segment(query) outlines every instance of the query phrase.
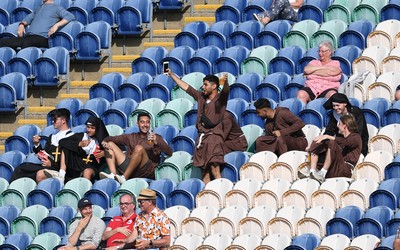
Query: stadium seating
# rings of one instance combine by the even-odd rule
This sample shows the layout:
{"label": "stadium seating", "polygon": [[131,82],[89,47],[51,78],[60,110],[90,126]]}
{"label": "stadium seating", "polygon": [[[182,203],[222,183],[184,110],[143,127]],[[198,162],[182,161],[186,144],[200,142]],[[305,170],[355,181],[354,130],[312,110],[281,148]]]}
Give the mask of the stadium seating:
{"label": "stadium seating", "polygon": [[248,4],[248,0],[226,0],[228,1],[224,1],[224,4],[218,8],[215,12],[216,23],[217,22],[224,20],[229,20],[236,24],[237,24],[242,21],[242,12],[244,9]]}
{"label": "stadium seating", "polygon": [[195,250],[206,250],[211,248],[209,247],[212,247],[216,249],[224,249],[229,246],[231,245],[232,240],[233,239],[225,234],[221,233],[219,234],[214,234],[207,236],[204,240],[202,244],[203,245],[199,247]]}
{"label": "stadium seating", "polygon": [[375,30],[370,33],[369,34],[367,38],[367,45],[368,47],[373,46],[383,46],[392,49],[396,46],[395,38],[397,34],[400,30],[399,29],[399,25],[400,21],[399,20],[391,19],[393,20],[389,20],[383,21],[381,22],[376,25]]}
{"label": "stadium seating", "polygon": [[56,234],[51,232],[47,232],[39,235],[35,237],[31,243],[26,249],[28,250],[35,249],[39,249],[43,248],[48,249],[52,249],[59,245],[61,241],[61,240],[60,236]]}
{"label": "stadium seating", "polygon": [[200,39],[200,47],[212,46],[212,45],[217,47],[221,49],[222,50],[226,49],[228,46],[228,38],[230,34],[234,31],[236,27],[234,23],[232,21],[228,20],[221,20],[223,21],[216,22],[211,25],[208,31],[205,32]]}
{"label": "stadium seating", "polygon": [[[323,22],[325,10],[332,4],[333,0],[326,1],[320,0],[308,0],[299,8],[298,13],[298,19],[299,21],[304,20],[311,19],[319,23]],[[327,22],[327,20],[324,21]]]}
{"label": "stadium seating", "polygon": [[170,232],[171,236],[171,240],[177,236],[181,234],[181,222],[190,215],[190,211],[187,207],[180,205],[176,205],[178,206],[173,206],[166,209],[163,211],[166,213],[170,220],[171,224]]}
{"label": "stadium seating", "polygon": [[284,72],[290,75],[296,74],[297,64],[299,60],[303,55],[305,51],[302,47],[295,45],[293,46],[287,46],[279,51],[276,57],[275,57],[270,61],[269,66],[269,73],[282,72]]}
{"label": "stadium seating", "polygon": [[[241,75],[240,75],[232,85],[230,85],[229,98],[230,99],[239,98],[245,100],[246,102],[250,102],[254,100],[255,100],[255,93],[253,92],[260,84],[262,80],[262,78],[260,74],[256,73],[245,73]],[[237,116],[241,114],[243,112],[236,112],[236,117],[234,118],[238,118]]]}
{"label": "stadium seating", "polygon": [[[7,71],[7,66],[9,61],[16,56],[16,53],[12,48],[8,47],[3,47],[1,48],[0,49],[0,77],[5,75]],[[1,16],[1,11],[0,14]]]}
{"label": "stadium seating", "polygon": [[81,177],[79,177],[71,180],[64,185],[63,189],[59,191],[56,195],[55,199],[55,203],[56,207],[58,207],[64,205],[68,205],[74,208],[77,208],[78,201],[82,198],[83,198],[85,193],[92,188],[92,184],[88,179]]}
{"label": "stadium seating", "polygon": [[[147,29],[152,27],[151,23],[153,18],[153,5],[150,0],[139,1],[129,0],[124,2],[122,6],[114,13],[116,18],[117,32],[120,35],[138,35],[143,33]],[[125,42],[124,44],[124,53],[125,51]],[[123,20],[131,20],[128,22]],[[126,38],[124,36],[124,43]]]}
{"label": "stadium seating", "polygon": [[191,164],[192,160],[192,155],[185,151],[175,151],[172,155],[164,160],[164,162],[160,163],[157,167],[155,171],[155,175],[157,180],[167,178],[175,182],[176,183],[178,183],[183,180],[183,169],[189,164]]}
{"label": "stadium seating", "polygon": [[169,101],[166,105],[165,108],[159,112],[156,116],[156,126],[171,125],[181,129],[184,127],[184,116],[188,111],[192,109],[193,105],[193,103],[189,100],[185,98],[180,98]]}
{"label": "stadium seating", "polygon": [[222,209],[216,218],[213,219],[210,224],[210,235],[217,233],[222,233],[227,235],[232,238],[237,236],[238,234],[238,225],[241,219],[245,218],[247,214],[247,210],[244,208],[240,206],[230,206]]}
{"label": "stadium seating", "polygon": [[135,73],[129,76],[124,83],[120,85],[117,91],[117,99],[126,98],[131,98],[135,100],[135,101],[139,103],[143,100],[143,90],[147,87],[145,86],[149,85],[152,80],[152,76],[149,74],[145,72],[138,72],[140,73]]}
{"label": "stadium seating", "polygon": [[210,221],[217,217],[219,212],[218,209],[212,206],[200,206],[198,207],[193,209],[189,217],[184,219],[181,224],[182,235],[183,234],[195,234],[200,236],[204,238],[204,237],[208,236],[209,230]]}
{"label": "stadium seating", "polygon": [[216,73],[223,72],[227,72],[233,74],[234,76],[238,76],[241,72],[241,70],[240,66],[244,59],[248,57],[250,53],[249,49],[241,45],[236,45],[224,50],[222,56],[217,59],[216,60],[214,65],[213,66],[213,72]]}
{"label": "stadium seating", "polygon": [[378,188],[378,182],[372,179],[368,178],[363,178],[365,179],[357,179],[356,181],[352,182],[348,190],[342,193],[340,197],[340,205],[341,207],[350,206],[356,206],[363,210],[363,211],[369,208],[369,198],[370,194]]}
{"label": "stadium seating", "polygon": [[343,73],[347,75],[351,75],[352,71],[352,64],[354,60],[360,56],[362,52],[361,49],[354,45],[347,45],[341,47],[337,49],[331,58],[334,60],[338,60],[340,63],[340,69],[341,67]]}
{"label": "stadium seating", "polygon": [[186,127],[182,129],[176,137],[171,140],[171,147],[172,147],[174,151],[185,151],[191,154],[193,154],[194,150],[195,142],[196,139],[198,134],[197,129],[195,125],[191,125]]}
{"label": "stadium seating", "polygon": [[242,219],[239,223],[238,228],[239,226],[239,235],[243,235],[249,233],[254,234],[260,237],[264,237],[266,234],[267,222],[273,218],[274,218],[276,214],[276,210],[269,206],[258,206],[251,209],[250,210],[246,217]]}
{"label": "stadium seating", "polygon": [[243,180],[237,181],[233,188],[225,194],[224,205],[224,207],[235,206],[233,205],[240,206],[249,209],[252,207],[253,203],[253,195],[261,188],[262,184],[258,179],[252,178],[248,178]]}
{"label": "stadium seating", "polygon": [[278,50],[282,48],[283,46],[283,39],[286,34],[287,33],[291,30],[292,26],[289,20],[276,20],[267,24],[262,31],[258,34],[257,35],[255,43],[256,43],[256,47],[262,46],[265,45],[269,45],[277,49]]}
{"label": "stadium seating", "polygon": [[110,108],[103,113],[101,117],[101,118],[105,125],[114,124],[119,126],[122,128],[126,128],[128,125],[128,118],[131,113],[136,109],[138,105],[136,101],[130,98],[122,98],[118,100],[117,100],[111,104]]}
{"label": "stadium seating", "polygon": [[359,5],[356,6],[351,13],[352,21],[361,20],[363,19],[371,21],[377,24],[380,20],[380,12],[384,5],[385,6],[390,1],[388,0],[383,0],[378,2],[371,0],[362,0]]}
{"label": "stadium seating", "polygon": [[27,233],[31,236],[34,237],[38,235],[39,233],[39,225],[42,220],[46,217],[47,217],[49,212],[47,208],[42,205],[34,205],[27,207],[22,210],[20,215],[14,219],[14,220],[11,224],[11,232],[12,234],[19,233]]}
{"label": "stadium seating", "polygon": [[17,31],[19,24],[19,22],[14,22],[10,24],[9,25],[4,27],[4,31],[1,33],[0,34],[0,38],[6,38],[13,37],[17,37]]}
{"label": "stadium seating", "polygon": [[253,14],[256,14],[260,12],[264,12],[266,10],[270,9],[270,6],[272,2],[271,0],[251,0],[253,1],[249,1],[248,5],[242,10],[242,17],[241,22],[244,22],[249,20],[253,20]]}
{"label": "stadium seating", "polygon": [[0,249],[26,249],[27,246],[32,242],[33,238],[27,233],[17,233],[10,235],[4,242],[4,244],[0,245]]}
{"label": "stadium seating", "polygon": [[110,102],[112,102],[117,99],[116,94],[116,92],[119,87],[126,79],[124,75],[120,73],[111,73],[104,75],[99,79],[97,83],[91,86],[89,90],[89,95],[90,99],[98,98],[99,97],[104,98]]}
{"label": "stadium seating", "polygon": [[287,32],[283,39],[283,47],[296,46],[294,45],[299,46],[305,50],[311,48],[311,36],[318,30],[320,25],[316,22],[313,20],[304,20],[294,24],[289,32]]}
{"label": "stadium seating", "polygon": [[294,181],[289,190],[288,190],[282,194],[282,202],[284,207],[286,206],[295,205],[304,209],[309,209],[311,206],[311,195],[316,191],[319,189],[320,184],[314,180],[309,178],[304,178],[306,179],[302,179]]}
{"label": "stadium seating", "polygon": [[297,228],[296,230],[298,235],[312,234],[316,235],[321,238],[325,236],[326,232],[325,233],[326,223],[334,217],[334,210],[328,206],[321,205],[323,206],[318,206],[310,208],[307,212],[304,218],[301,219],[297,224]]}
{"label": "stadium seating", "polygon": [[261,243],[261,245],[254,249],[259,250],[261,250],[266,248],[279,249],[284,249],[284,248],[289,246],[291,242],[291,237],[289,236],[290,235],[277,233],[278,234],[272,234],[265,237]]}
{"label": "stadium seating", "polygon": [[356,236],[371,234],[376,236],[381,239],[384,235],[384,227],[389,220],[393,218],[394,213],[393,210],[388,207],[384,206],[377,206],[373,207],[366,211],[362,219],[358,220],[356,224]]}
{"label": "stadium seating", "polygon": [[26,155],[22,152],[18,150],[12,150],[0,155],[0,177],[8,181],[9,181],[15,168],[25,161]]}
{"label": "stadium seating", "polygon": [[208,29],[209,28],[208,24],[202,21],[196,21],[185,25],[180,33],[177,34],[174,38],[174,47],[177,47],[185,45],[190,47],[196,50],[200,48],[200,39],[203,35]]}
{"label": "stadium seating", "polygon": [[155,46],[146,49],[142,52],[140,57],[136,59],[132,62],[132,74],[133,74],[141,72],[145,72],[151,75],[152,76],[162,73],[161,70],[161,60],[167,56],[168,52],[166,48],[159,46]]}
{"label": "stadium seating", "polygon": [[324,20],[327,21],[333,20],[337,19],[345,21],[346,23],[350,23],[351,21],[351,15],[354,9],[357,5],[359,5],[361,0],[336,0],[325,10],[324,15]]}
{"label": "stadium seating", "polygon": [[241,68],[242,74],[251,73],[257,73],[264,77],[268,76],[269,69],[268,67],[269,63],[278,53],[277,49],[269,45],[264,45],[253,49],[248,57],[242,61]]}
{"label": "stadium seating", "polygon": [[20,214],[21,210],[17,207],[13,205],[2,205],[4,206],[0,206],[0,234],[4,236],[8,236],[11,232],[11,224],[14,220]]}
{"label": "stadium seating", "polygon": [[180,182],[176,187],[175,190],[170,193],[167,199],[167,206],[169,207],[177,205],[182,205],[186,207],[191,210],[196,207],[195,206],[195,198],[198,193],[202,190],[203,190],[205,185],[204,184],[201,180],[196,178],[191,178],[193,179],[188,179]]}
{"label": "stadium seating", "polygon": [[229,179],[223,178],[219,178],[221,179],[217,179],[213,180],[206,184],[205,188],[197,194],[196,199],[196,205],[197,207],[202,206],[212,206],[218,209],[222,209],[224,206],[224,200],[226,193],[232,189],[233,187],[233,183]]}
{"label": "stadium seating", "polygon": [[75,20],[85,25],[89,24],[90,23],[92,19],[92,15],[91,11],[96,5],[98,1],[96,0],[73,0],[68,10],[70,12],[75,16]]}
{"label": "stadium seating", "polygon": [[183,8],[184,7],[184,3],[183,1],[175,0],[160,0],[156,2],[156,7],[161,10],[179,10]]}
{"label": "stadium seating", "polygon": [[330,41],[335,49],[339,48],[338,47],[338,41],[339,37],[347,28],[347,23],[341,20],[330,20],[332,21],[325,22],[321,25],[319,29],[311,36],[311,40],[310,43],[311,47],[315,47],[319,45],[321,42],[326,41]]}
{"label": "stadium seating", "polygon": [[380,14],[380,21],[384,21],[392,19],[396,19],[397,15],[398,16],[400,8],[400,4],[399,1],[395,0],[389,0],[388,4],[382,7]]}
{"label": "stadium seating", "polygon": [[34,63],[38,58],[42,56],[42,52],[39,48],[35,47],[28,47],[23,49],[22,49],[18,52],[14,58],[10,59],[7,67],[7,71],[11,73],[12,72],[19,72],[26,76],[29,81],[33,82],[34,75],[33,68]]}
{"label": "stadium seating", "polygon": [[155,180],[150,183],[149,188],[155,191],[157,196],[157,207],[158,207],[163,210],[167,208],[167,198],[170,193],[175,189],[176,185],[176,184],[172,179],[166,178],[162,178],[164,179],[159,179]]}
{"label": "stadium seating", "polygon": [[84,124],[90,116],[94,116],[99,118],[103,115],[105,111],[109,109],[111,103],[104,98],[100,97],[97,98],[91,99],[87,101],[84,105],[82,109],[78,110],[74,115],[73,113],[73,126],[76,126]]}
{"label": "stadium seating", "polygon": [[324,182],[323,182],[318,190],[312,193],[311,198],[311,207],[313,207],[323,205],[328,206],[334,210],[338,209],[340,204],[339,203],[340,198],[341,194],[345,192],[349,187],[349,183],[345,180],[341,178],[329,178]]}
{"label": "stadium seating", "polygon": [[247,163],[243,164],[240,168],[240,179],[253,178],[255,178],[261,181],[263,181],[267,180],[267,175],[268,169],[272,164],[276,162],[278,158],[273,152],[269,151],[262,151],[252,155],[249,159]]}
{"label": "stadium seating", "polygon": [[255,20],[248,20],[250,21],[245,21],[240,23],[235,31],[230,34],[228,40],[228,47],[231,47],[240,45],[245,47],[250,50],[252,50],[255,46],[255,39],[258,33],[260,33],[262,29],[262,24],[259,22]]}
{"label": "stadium seating", "polygon": [[400,195],[398,187],[399,187],[400,183],[400,179],[398,178],[393,178],[381,182],[377,190],[370,194],[370,207],[383,206],[385,206],[395,210],[398,206]]}
{"label": "stadium seating", "polygon": [[304,218],[305,210],[299,207],[295,206],[288,206],[280,209],[278,211],[275,218],[271,219],[268,223],[267,229],[267,233],[268,235],[272,234],[281,233],[293,236],[295,236],[296,230],[296,225],[300,219]]}
{"label": "stadium seating", "polygon": [[117,206],[118,205],[120,196],[127,193],[136,197],[139,195],[140,191],[144,188],[148,188],[149,186],[148,181],[147,183],[146,179],[140,178],[131,178],[133,179],[129,179],[122,184],[120,185],[119,189],[112,194],[111,201],[111,207]]}
{"label": "stadium seating", "polygon": [[[339,37],[339,45],[340,47],[348,45],[354,45],[362,49],[366,48],[367,45],[366,40],[369,33],[372,32],[375,26],[371,21],[365,20],[359,20],[350,23],[347,30],[342,33]],[[355,3],[358,1],[347,1],[350,3]]]}
{"label": "stadium seating", "polygon": [[53,208],[55,205],[55,195],[62,189],[63,185],[58,179],[52,178],[48,178],[38,183],[38,184],[35,189],[28,193],[27,198],[27,206],[35,205],[39,204],[44,206],[48,208]]}
{"label": "stadium seating", "polygon": [[150,115],[150,121],[153,127],[156,123],[156,117],[159,112],[164,109],[165,105],[165,104],[161,99],[157,98],[149,98],[139,103],[139,104],[135,110],[129,115],[128,119],[129,123],[129,127],[137,124],[137,118],[138,114],[142,113],[146,113]]}
{"label": "stadium seating", "polygon": [[341,234],[335,234],[326,237],[321,240],[320,245],[316,248],[314,249],[318,250],[320,249],[321,250],[327,247],[334,249],[344,249],[350,245],[350,238],[345,235]]}
{"label": "stadium seating", "polygon": [[111,208],[111,198],[114,193],[118,190],[120,186],[118,182],[116,180],[108,178],[107,178],[96,181],[91,188],[91,189],[86,192],[85,191],[84,197],[88,198],[92,203],[92,204],[97,205],[101,207],[105,210],[107,210],[110,206]]}
{"label": "stadium seating", "polygon": [[39,7],[42,3],[42,1],[40,0],[23,0],[25,1],[21,1],[20,3],[12,12],[11,18],[12,22],[18,22],[22,21],[25,16],[31,13]]}
{"label": "stadium seating", "polygon": [[42,234],[48,232],[52,232],[57,234],[58,235],[65,235],[69,232],[67,232],[67,227],[69,223],[74,217],[76,213],[76,209],[70,206],[66,205],[61,205],[63,206],[58,206],[52,209],[47,217],[46,217],[40,222],[39,229],[40,234]]}
{"label": "stadium seating", "polygon": [[313,234],[303,234],[298,236],[297,236],[292,239],[291,245],[290,245],[284,249],[288,250],[292,250],[301,248],[304,249],[308,250],[315,249],[320,243],[320,237],[317,236]]}
{"label": "stadium seating", "polygon": [[277,103],[284,99],[283,94],[281,91],[284,87],[290,83],[291,78],[289,74],[285,72],[276,72],[268,75],[263,79],[261,84],[255,86],[254,100],[258,100],[260,98],[269,98],[277,102]]}
{"label": "stadium seating", "polygon": [[29,124],[27,125],[23,125],[17,128],[12,136],[8,137],[5,142],[5,148],[6,152],[14,150],[18,150],[26,154],[33,152],[33,136],[35,135],[39,135],[41,130],[37,125]]}
{"label": "stadium seating", "polygon": [[18,0],[4,0],[6,1],[1,1],[0,6],[1,11],[0,12],[0,24],[4,25],[5,26],[9,25],[11,21],[11,15],[13,10],[17,7],[19,3]]}
{"label": "stadium seating", "polygon": [[189,46],[185,45],[186,46],[182,46],[176,47],[170,51],[169,50],[168,56],[162,59],[162,62],[168,62],[168,67],[176,74],[181,77],[182,76],[187,72],[187,68],[188,60],[192,58],[193,58],[194,54],[195,54],[195,50]]}

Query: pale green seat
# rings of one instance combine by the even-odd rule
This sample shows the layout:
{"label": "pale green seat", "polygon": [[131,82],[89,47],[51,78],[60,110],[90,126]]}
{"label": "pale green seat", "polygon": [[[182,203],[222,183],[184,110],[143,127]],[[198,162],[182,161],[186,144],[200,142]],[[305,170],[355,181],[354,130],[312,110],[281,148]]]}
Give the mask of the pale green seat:
{"label": "pale green seat", "polygon": [[360,4],[354,8],[353,12],[352,13],[352,20],[353,22],[359,20],[368,20],[376,24],[380,22],[380,14],[381,10],[384,6],[388,4],[389,0],[362,0]]}
{"label": "pale green seat", "polygon": [[319,44],[323,41],[330,41],[332,44],[335,50],[338,48],[338,40],[340,35],[346,30],[347,30],[347,23],[341,20],[332,20],[322,24],[319,30],[312,35],[311,40],[311,47],[318,47]]}
{"label": "pale green seat", "polygon": [[186,166],[192,163],[192,155],[185,151],[177,151],[173,153],[171,157],[167,158],[164,162],[158,165],[155,175],[156,175],[156,179],[160,179],[167,178],[171,179],[177,183],[181,182],[182,181],[183,171]]}
{"label": "pale green seat", "polygon": [[8,188],[9,184],[9,182],[5,179],[0,177],[0,194]]}
{"label": "pale green seat", "polygon": [[35,237],[31,243],[26,249],[29,250],[46,250],[50,249],[50,250],[57,246],[61,243],[61,239],[60,236],[52,232],[47,232],[45,233],[39,234],[39,235]]}
{"label": "pale green seat", "polygon": [[246,151],[253,153],[255,152],[255,142],[257,138],[263,134],[263,128],[260,127],[260,126],[253,124],[250,124],[246,125],[241,127],[241,128],[246,138],[248,145],[248,147]]}
{"label": "pale green seat", "polygon": [[132,178],[123,183],[116,192],[114,192],[111,198],[111,207],[118,206],[119,201],[119,197],[123,194],[127,194],[126,193],[135,195],[135,197],[137,197],[142,189],[150,187],[146,179],[140,178]]}
{"label": "pale green seat", "polygon": [[318,30],[320,26],[316,21],[309,19],[308,20],[304,20],[294,24],[291,29],[284,37],[283,41],[284,47],[294,46],[296,45],[301,47],[307,51],[310,47],[311,49],[310,44],[311,36]]}
{"label": "pale green seat", "polygon": [[82,198],[87,191],[91,189],[92,185],[92,183],[88,179],[81,177],[80,178],[76,178],[69,181],[65,184],[64,188],[57,193],[55,198],[56,206],[67,205],[68,205],[74,208],[77,208],[78,201]]}
{"label": "pale green seat", "polygon": [[269,63],[278,53],[277,49],[269,45],[264,45],[253,49],[248,58],[244,59],[241,65],[242,74],[251,73],[257,73],[263,76],[264,77],[269,74],[268,73],[268,65]]}
{"label": "pale green seat", "polygon": [[12,222],[11,227],[11,232],[12,234],[25,232],[34,238],[35,236],[39,234],[39,227],[40,223],[44,218],[48,216],[49,212],[47,208],[45,206],[41,205],[31,205],[33,206],[26,207],[16,219]]}
{"label": "pale green seat", "polygon": [[35,189],[37,183],[33,180],[25,177],[26,178],[20,178],[11,182],[7,189],[2,192],[0,198],[1,204],[2,206],[7,205],[14,205],[22,210],[26,207],[26,198],[29,193],[30,192]]}
{"label": "pale green seat", "polygon": [[[186,75],[182,77],[182,80],[197,90],[199,90],[203,84],[203,79],[206,75],[200,72],[193,72],[191,73]],[[172,89],[171,94],[171,100],[177,99],[180,98],[185,98],[193,102],[195,101],[193,97],[192,97],[183,90],[177,85]]]}
{"label": "pale green seat", "polygon": [[113,124],[108,124],[110,125],[106,125],[107,132],[109,133],[109,136],[113,136],[122,135],[124,132],[123,127],[122,129],[119,125]]}
{"label": "pale green seat", "polygon": [[332,5],[331,5],[325,10],[324,15],[324,21],[326,22],[332,20],[340,20],[344,21],[348,24],[352,23],[351,22],[351,14],[353,11],[355,7],[359,5],[361,0],[335,0]]}
{"label": "pale green seat", "polygon": [[184,114],[193,108],[193,102],[188,99],[184,98],[179,98],[169,101],[164,109],[159,112],[156,117],[156,126],[159,127],[165,125],[171,125],[181,129],[184,127]]}
{"label": "pale green seat", "polygon": [[202,173],[201,168],[193,166],[192,162],[191,164],[186,165],[183,170],[182,176],[182,180],[190,179],[191,178],[195,178],[202,179]]}
{"label": "pale green seat", "polygon": [[1,233],[0,236],[0,245],[2,245],[4,243],[5,239],[5,238]]}
{"label": "pale green seat", "polygon": [[153,127],[155,123],[155,118],[160,111],[164,109],[165,105],[165,102],[158,98],[150,98],[145,100],[144,100],[138,104],[137,108],[130,114],[129,119],[129,126],[133,126],[137,124],[137,117],[139,113],[146,113],[150,115],[151,123]]}

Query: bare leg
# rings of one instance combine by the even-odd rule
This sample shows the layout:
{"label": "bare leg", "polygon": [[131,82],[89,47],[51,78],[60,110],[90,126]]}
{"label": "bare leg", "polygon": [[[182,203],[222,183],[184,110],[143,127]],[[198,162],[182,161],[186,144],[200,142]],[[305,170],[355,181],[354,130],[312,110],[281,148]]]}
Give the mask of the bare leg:
{"label": "bare leg", "polygon": [[211,173],[214,179],[218,179],[222,177],[221,176],[220,168],[219,164],[217,164],[213,163],[212,165],[211,163],[210,170],[211,168]]}
{"label": "bare leg", "polygon": [[325,95],[324,97],[328,99],[334,94],[339,93],[337,91],[331,90],[332,91],[328,91]]}
{"label": "bare leg", "polygon": [[88,168],[84,170],[83,173],[83,177],[90,180],[93,178],[94,174],[94,170],[90,168]]}
{"label": "bare leg", "polygon": [[67,169],[65,162],[65,155],[63,150],[61,153],[60,166],[60,170],[62,170],[66,171],[66,167]]}
{"label": "bare leg", "polygon": [[306,104],[311,101],[309,94],[305,91],[303,90],[299,90],[297,94],[297,98],[301,100],[304,104]]}
{"label": "bare leg", "polygon": [[45,175],[43,170],[39,170],[36,174],[36,182],[38,183],[43,180],[47,178]]}
{"label": "bare leg", "polygon": [[312,169],[316,170],[317,168],[318,159],[318,155],[316,154],[311,154],[310,161],[310,169]]}
{"label": "bare leg", "polygon": [[400,239],[395,239],[393,243],[393,250],[400,250]]}
{"label": "bare leg", "polygon": [[265,25],[269,23],[270,22],[270,18],[266,16],[260,20],[263,25]]}
{"label": "bare leg", "polygon": [[325,161],[323,165],[323,169],[325,169],[327,171],[330,167],[332,161],[331,156],[331,151],[329,147],[326,154],[326,156]]}
{"label": "bare leg", "polygon": [[137,167],[141,167],[145,165],[147,163],[149,159],[147,154],[145,150],[141,145],[137,145],[131,155],[131,157],[128,165],[123,175],[124,175],[127,180],[131,175],[137,168]]}
{"label": "bare leg", "polygon": [[108,166],[111,173],[113,174],[117,174],[116,168],[116,164],[120,165],[125,160],[126,156],[122,151],[115,143],[111,142],[107,142],[108,146],[108,149],[105,150],[105,154],[106,162]]}
{"label": "bare leg", "polygon": [[210,168],[207,167],[206,169],[202,169],[202,179],[205,184],[206,184],[211,181],[211,177]]}

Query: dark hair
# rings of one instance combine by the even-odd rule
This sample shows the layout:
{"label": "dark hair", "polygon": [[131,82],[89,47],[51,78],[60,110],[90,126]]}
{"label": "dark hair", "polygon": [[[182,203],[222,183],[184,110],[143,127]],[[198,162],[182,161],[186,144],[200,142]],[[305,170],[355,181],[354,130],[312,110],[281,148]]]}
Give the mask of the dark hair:
{"label": "dark hair", "polygon": [[271,105],[269,100],[264,98],[259,98],[255,103],[254,101],[254,105],[256,109],[269,108],[271,108]]}
{"label": "dark hair", "polygon": [[340,117],[340,121],[348,127],[349,132],[354,133],[358,133],[358,126],[356,121],[353,115],[344,115]]}
{"label": "dark hair", "polygon": [[65,119],[66,123],[68,123],[70,119],[70,111],[68,109],[64,108],[61,108],[57,109],[51,110],[49,115],[53,118],[55,117],[56,118],[63,118]]}
{"label": "dark hair", "polygon": [[215,84],[219,84],[219,78],[217,76],[213,75],[206,75],[203,79],[203,81],[209,81],[211,83]]}
{"label": "dark hair", "polygon": [[137,117],[137,121],[139,121],[142,116],[146,116],[147,117],[151,120],[151,118],[149,114],[144,112],[140,112]]}

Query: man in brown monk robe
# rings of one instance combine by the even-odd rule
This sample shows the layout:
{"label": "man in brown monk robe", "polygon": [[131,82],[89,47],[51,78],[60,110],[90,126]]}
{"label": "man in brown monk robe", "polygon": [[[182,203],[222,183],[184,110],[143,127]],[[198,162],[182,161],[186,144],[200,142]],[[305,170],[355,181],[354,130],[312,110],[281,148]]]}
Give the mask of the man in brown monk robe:
{"label": "man in brown monk robe", "polygon": [[202,91],[198,91],[175,75],[170,69],[167,69],[168,74],[182,90],[186,91],[190,95],[198,102],[198,106],[196,126],[198,130],[198,135],[194,152],[193,163],[194,166],[202,168],[202,174],[203,182],[208,183],[212,178],[214,179],[221,178],[220,165],[224,164],[224,151],[222,146],[224,141],[224,133],[222,123],[226,108],[229,92],[229,85],[227,79],[227,74],[224,75],[223,86],[221,92],[218,91],[219,83],[219,77],[212,75],[206,75],[203,79]]}
{"label": "man in brown monk robe", "polygon": [[268,150],[273,152],[278,156],[290,150],[299,150],[304,151],[307,146],[307,141],[302,129],[305,125],[303,121],[292,113],[288,108],[278,107],[276,109],[272,109],[268,99],[260,98],[253,104],[256,108],[257,115],[266,120],[265,129],[265,135],[261,136],[256,139],[256,152],[264,151]]}

